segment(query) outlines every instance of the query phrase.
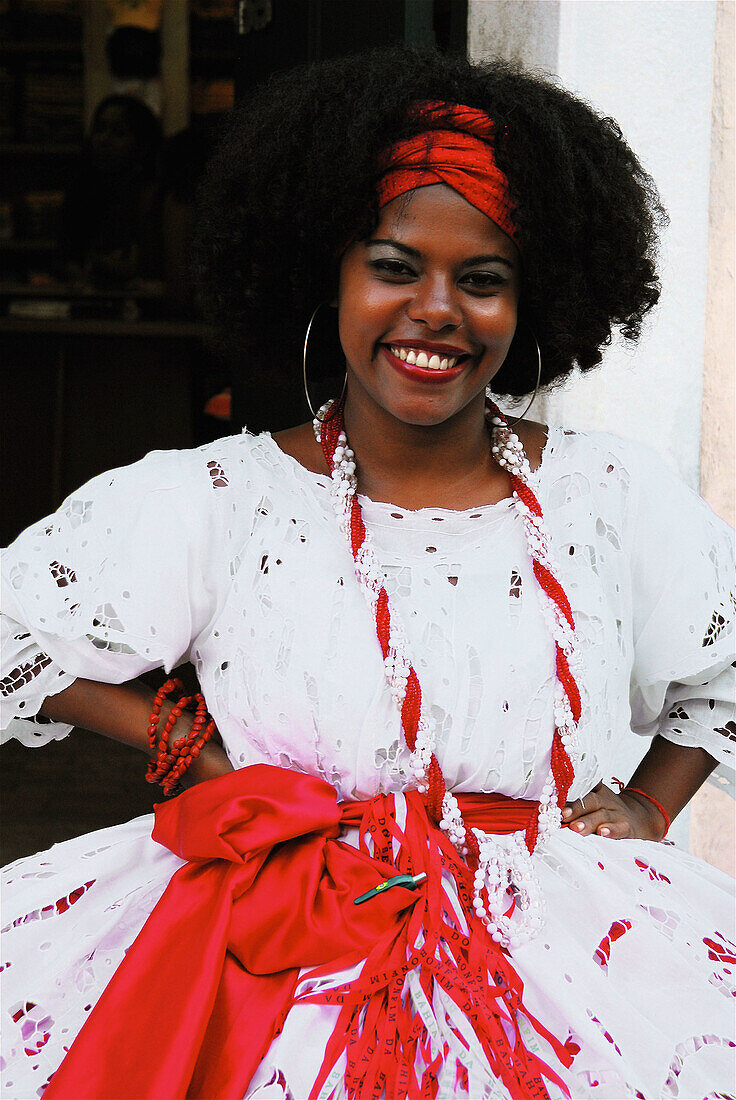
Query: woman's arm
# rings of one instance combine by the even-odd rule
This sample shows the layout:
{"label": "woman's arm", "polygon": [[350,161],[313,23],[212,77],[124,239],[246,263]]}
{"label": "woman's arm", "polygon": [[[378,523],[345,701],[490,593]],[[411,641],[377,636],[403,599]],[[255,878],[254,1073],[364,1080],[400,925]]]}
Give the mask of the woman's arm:
{"label": "woman's arm", "polygon": [[[653,738],[651,746],[631,778],[629,785],[645,792],[661,804],[671,820],[681,811],[716,766],[716,760],[703,749],[684,747],[657,735]],[[645,797],[625,789],[617,794],[602,783],[583,799],[568,804],[563,813],[564,823],[582,835],[596,833],[613,838],[634,838],[658,841],[664,836],[666,823],[656,806]]]}
{"label": "woman's arm", "polygon": [[[78,679],[61,693],[47,697],[40,710],[41,714],[56,721],[72,724],[140,749],[149,757],[155,755],[150,748],[147,730],[156,692],[138,680],[118,685]],[[210,741],[185,773],[183,785],[190,785],[227,773],[233,769],[221,744]],[[184,713],[177,722],[170,737],[171,742],[190,731],[194,718],[194,714]],[[161,710],[160,728],[162,729],[175,700],[165,700]]]}

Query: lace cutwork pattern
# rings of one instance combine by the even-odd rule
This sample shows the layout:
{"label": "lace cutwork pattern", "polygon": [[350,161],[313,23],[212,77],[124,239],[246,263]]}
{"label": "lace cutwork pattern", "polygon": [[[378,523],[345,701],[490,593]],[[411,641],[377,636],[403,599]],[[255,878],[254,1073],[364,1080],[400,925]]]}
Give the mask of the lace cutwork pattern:
{"label": "lace cutwork pattern", "polygon": [[[80,838],[72,865],[66,856],[64,844],[45,852],[31,867],[24,859],[3,869],[3,896],[13,898],[13,915],[2,928],[3,946],[0,964],[6,991],[2,1005],[2,1030],[6,1040],[3,1055],[2,1096],[10,1097],[41,1096],[49,1079],[119,963],[158,900],[168,880],[181,861],[148,839],[153,820],[150,816]],[[131,857],[137,865],[135,881],[121,882],[119,875],[110,875],[110,868]]]}
{"label": "lace cutwork pattern", "polygon": [[[561,831],[540,858],[540,880],[551,914],[544,932],[514,959],[530,1006],[563,1041],[568,1032],[574,1059],[567,1080],[573,1096],[705,1096],[705,1082],[729,1082],[735,1045],[723,1027],[724,1006],[732,1001],[733,911],[729,879],[673,847],[579,837]],[[3,870],[3,891],[8,900],[0,962],[4,991],[2,1006],[3,1064],[2,1094],[15,1100],[39,1096],[181,861],[149,838],[153,819],[148,816],[65,843]],[[314,1006],[293,1009],[247,1091],[247,1099],[308,1096],[334,1021],[334,1010]],[[453,1001],[439,993],[431,1025],[451,1047],[446,1095],[509,1099],[478,1058],[470,1063],[470,1076],[453,1088],[456,1052],[462,1066],[466,1023]],[[660,968],[657,981],[651,981],[652,962],[663,949],[677,964]],[[321,984],[338,984],[347,974],[325,975]]]}
{"label": "lace cutwork pattern", "polygon": [[[31,718],[46,695],[62,689],[78,674],[121,680],[190,655],[235,765],[263,760],[319,774],[336,785],[341,797],[363,797],[398,787],[408,773],[394,705],[385,691],[375,637],[331,510],[328,478],[311,474],[282,452],[270,437],[243,434],[188,452],[154,452],[138,464],[97,477],[48,519],[25,532],[6,554],[7,595],[0,694],[10,717]],[[574,434],[553,429],[534,485],[545,510],[560,576],[572,603],[579,635],[585,696],[580,736],[586,753],[571,796],[587,790],[604,772],[611,744],[630,728],[705,747],[721,760],[732,760],[735,742],[729,678],[733,675],[730,546],[723,524],[645,448],[602,434]],[[461,512],[427,508],[418,512],[362,500],[392,602],[409,638],[445,774],[457,790],[499,790],[514,796],[535,797],[545,772],[552,730],[553,655],[519,524],[509,501]],[[63,726],[16,723],[12,731],[30,745],[65,733]]]}

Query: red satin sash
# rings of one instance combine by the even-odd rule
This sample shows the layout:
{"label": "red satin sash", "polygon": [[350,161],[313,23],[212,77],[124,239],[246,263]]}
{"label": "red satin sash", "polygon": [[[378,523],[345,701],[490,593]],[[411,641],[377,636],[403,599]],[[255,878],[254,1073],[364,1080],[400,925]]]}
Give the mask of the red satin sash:
{"label": "red satin sash", "polygon": [[[379,1086],[389,1096],[409,1095],[408,1052],[429,1043],[423,1028],[396,1014],[397,993],[410,966],[422,962],[422,981],[439,980],[474,1017],[480,1015],[502,1080],[520,1082],[513,1095],[535,1099],[547,1096],[541,1075],[560,1079],[517,1041],[506,1040],[478,986],[478,975],[496,970],[492,993],[515,1029],[523,988],[508,959],[479,926],[464,937],[441,920],[463,958],[470,957],[472,974],[461,982],[433,959],[440,929],[426,930],[420,959],[413,946],[441,892],[437,875],[455,852],[441,832],[428,824],[417,792],[407,795],[407,819],[401,831],[393,815],[393,795],[339,806],[334,787],[317,778],[266,765],[255,765],[206,782],[157,807],[153,838],[184,859],[84,1025],[46,1091],[44,1100],[177,1100],[181,1098],[240,1100],[292,1005],[300,969],[326,973],[367,958],[359,983],[298,998],[342,1004],[340,1024],[326,1054],[320,1081],[324,1081],[341,1051],[347,1049],[350,1080],[374,1082],[369,1095]],[[523,829],[537,804],[495,796],[472,795],[459,798],[465,822],[493,833]],[[425,887],[413,892],[399,885],[356,907],[354,898],[409,866],[425,870],[431,850],[441,853]],[[406,1066],[370,1064],[371,1035],[356,1025],[356,1007],[370,1003],[382,1044],[402,1049]],[[356,825],[373,838],[375,857],[338,839],[343,825]],[[526,1013],[565,1065],[570,1063],[565,1049]],[[442,1057],[436,1056],[422,1090],[431,1097]],[[391,843],[401,833],[407,855],[392,863]]]}

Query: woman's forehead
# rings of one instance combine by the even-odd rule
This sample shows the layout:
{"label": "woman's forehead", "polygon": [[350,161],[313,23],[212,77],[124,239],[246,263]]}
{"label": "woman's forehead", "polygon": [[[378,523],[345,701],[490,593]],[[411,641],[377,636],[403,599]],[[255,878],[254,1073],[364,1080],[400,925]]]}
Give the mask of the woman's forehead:
{"label": "woman's forehead", "polygon": [[373,237],[392,239],[416,248],[423,241],[471,248],[480,252],[491,248],[512,259],[519,255],[517,248],[504,231],[484,213],[476,208],[457,192],[445,184],[439,183],[420,187],[397,197],[381,209],[377,226]]}

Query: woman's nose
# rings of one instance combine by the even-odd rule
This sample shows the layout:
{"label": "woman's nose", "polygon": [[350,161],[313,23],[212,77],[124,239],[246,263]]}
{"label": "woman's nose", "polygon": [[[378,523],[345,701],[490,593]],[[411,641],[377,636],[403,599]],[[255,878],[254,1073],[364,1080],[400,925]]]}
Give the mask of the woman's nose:
{"label": "woman's nose", "polygon": [[454,284],[442,278],[427,278],[421,280],[414,285],[414,292],[407,310],[409,318],[415,323],[421,323],[434,331],[439,331],[445,328],[457,328],[462,320],[462,315],[455,291]]}

